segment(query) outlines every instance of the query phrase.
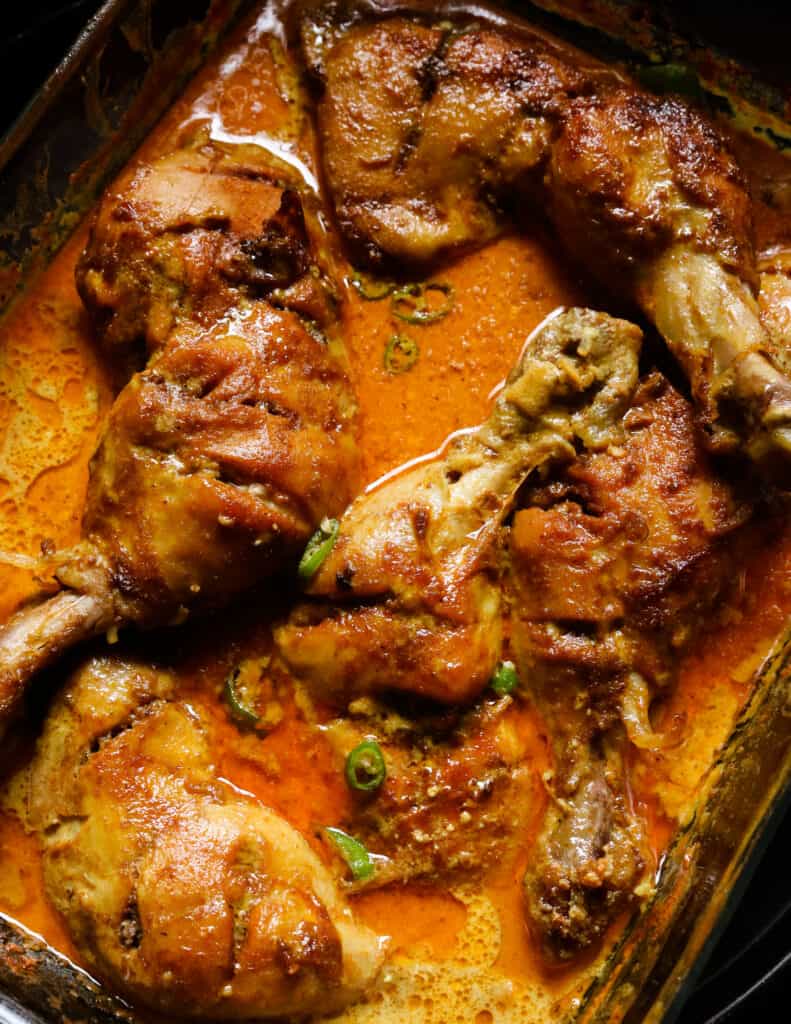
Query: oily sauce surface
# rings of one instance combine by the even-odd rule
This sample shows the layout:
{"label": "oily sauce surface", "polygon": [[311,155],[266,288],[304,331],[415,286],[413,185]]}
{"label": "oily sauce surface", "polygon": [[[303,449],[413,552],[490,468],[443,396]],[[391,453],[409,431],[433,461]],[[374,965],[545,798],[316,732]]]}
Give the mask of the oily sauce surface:
{"label": "oily sauce surface", "polygon": [[[553,308],[596,301],[537,228],[535,235],[507,235],[441,269],[432,276],[453,294],[452,310],[438,322],[415,327],[394,318],[391,301],[365,299],[353,284],[352,270],[337,253],[339,278],[346,280],[344,325],[360,407],[360,441],[367,483],[440,446],[450,433],[484,418],[493,392],[514,363],[529,333]],[[111,369],[102,362],[74,286],[74,265],[87,236],[83,225],[0,324],[0,550],[30,556],[0,561],[0,617],[42,588],[33,563],[43,544],[60,548],[77,540],[90,456],[112,396]],[[681,744],[674,751],[634,753],[631,769],[632,799],[647,819],[656,863],[748,692],[753,673],[791,613],[791,528],[776,520],[762,538],[740,578],[738,607],[726,610],[682,667],[679,682],[663,713],[681,716],[686,724]],[[240,731],[228,717],[221,690],[228,667],[242,656],[260,655],[270,641],[266,621],[252,611],[242,626],[220,627],[179,669],[190,697],[212,717],[218,776],[276,809],[315,843],[315,827],[342,821],[350,798],[331,743],[312,727],[298,701],[287,702],[284,718],[266,738]],[[183,137],[202,128],[221,141],[260,144],[302,171],[308,188],[316,184],[315,146],[307,113],[295,96],[280,43],[264,15],[242,27],[196,78],[134,158],[143,162],[173,148]],[[515,980],[538,979],[551,998],[576,992],[591,964],[549,975],[542,970],[522,915],[520,885],[526,853],[491,871],[484,886],[485,912],[470,895],[421,885],[370,892],[354,898],[359,915],[379,932],[393,937],[394,960],[475,960],[475,942],[494,944],[494,970]],[[0,911],[43,936],[55,948],[78,961],[65,929],[45,900],[36,841],[24,831],[24,757],[21,770],[6,787],[0,817]],[[754,142],[739,142],[740,157],[755,181],[760,248],[776,261],[791,238],[791,194],[789,165]],[[532,772],[531,828],[539,828],[546,794],[541,778],[549,764],[548,743],[536,714],[518,703],[509,712]],[[762,295],[767,323],[778,333],[791,329],[791,278],[778,271]],[[391,337],[405,333],[417,344],[418,356],[409,370],[393,374],[384,358]]]}

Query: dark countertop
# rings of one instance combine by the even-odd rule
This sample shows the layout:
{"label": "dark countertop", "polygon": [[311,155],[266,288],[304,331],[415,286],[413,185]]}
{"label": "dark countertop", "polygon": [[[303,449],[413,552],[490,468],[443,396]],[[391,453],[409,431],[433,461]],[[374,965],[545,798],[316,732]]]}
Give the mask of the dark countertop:
{"label": "dark countertop", "polygon": [[[791,849],[791,814],[779,828],[730,923],[716,947],[698,987],[679,1018],[678,1024],[752,1024],[756,1021],[777,1021],[791,1019],[791,1007],[784,1004],[791,986],[791,872],[787,868],[786,851]],[[0,92],[0,133],[6,129],[55,66],[87,20],[100,6],[99,0],[19,0],[3,7],[4,30],[0,45],[0,67],[4,68],[4,86]],[[724,0],[690,0],[663,6],[675,9],[672,17],[685,34],[710,40],[748,65],[760,66],[763,74],[781,84],[791,84],[791,63],[787,54],[791,32],[791,4],[755,0],[749,5],[750,17],[745,16],[746,5],[733,5]]]}

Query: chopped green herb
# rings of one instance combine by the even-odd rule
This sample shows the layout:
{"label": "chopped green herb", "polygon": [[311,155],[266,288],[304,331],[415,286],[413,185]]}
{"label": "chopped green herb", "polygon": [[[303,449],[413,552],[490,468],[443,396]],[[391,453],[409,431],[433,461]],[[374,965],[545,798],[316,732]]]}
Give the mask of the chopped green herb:
{"label": "chopped green herb", "polygon": [[339,529],[339,522],[335,519],[324,519],[317,530],[309,540],[298,566],[298,573],[301,579],[306,582],[313,577],[330,553],[336,541]]}
{"label": "chopped green herb", "polygon": [[349,868],[354,880],[364,880],[374,875],[374,865],[369,853],[363,844],[351,836],[339,829],[331,827],[326,827],[325,832]]}
{"label": "chopped green herb", "polygon": [[390,338],[385,349],[384,358],[384,366],[387,372],[393,374],[398,374],[408,371],[416,362],[419,356],[419,348],[417,342],[405,335],[395,334]]}
{"label": "chopped green herb", "polygon": [[414,325],[424,325],[438,321],[449,313],[453,305],[453,287],[448,283],[430,282],[426,284],[408,284],[393,291],[391,302],[393,314],[400,319]]}
{"label": "chopped green herb", "polygon": [[510,661],[504,661],[499,663],[490,681],[490,686],[498,696],[504,696],[512,693],[518,685],[518,675],[514,663]]}
{"label": "chopped green herb", "polygon": [[224,695],[232,717],[237,724],[253,729],[260,721],[260,717],[247,705],[239,687],[241,668],[237,665],[225,679]]}
{"label": "chopped green herb", "polygon": [[347,783],[351,789],[363,792],[372,792],[378,789],[386,779],[386,763],[379,744],[373,740],[365,740],[353,749],[347,757],[345,765],[345,775]]}
{"label": "chopped green herb", "polygon": [[385,279],[377,279],[365,276],[356,271],[351,276],[352,285],[362,298],[368,301],[379,301],[389,296],[394,290],[396,286],[395,282]]}

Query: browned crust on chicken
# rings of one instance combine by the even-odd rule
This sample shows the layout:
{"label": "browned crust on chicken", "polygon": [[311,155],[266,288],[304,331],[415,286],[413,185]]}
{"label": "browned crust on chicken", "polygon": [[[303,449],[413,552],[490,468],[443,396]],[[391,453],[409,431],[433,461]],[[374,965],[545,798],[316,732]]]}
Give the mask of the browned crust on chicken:
{"label": "browned crust on chicken", "polygon": [[[297,315],[257,302],[231,320],[206,329],[181,331],[143,373],[136,375],[116,401],[94,460],[84,521],[88,541],[60,562],[56,574],[67,585],[78,590],[109,590],[119,619],[144,623],[168,620],[184,608],[216,607],[296,559],[322,516],[339,514],[353,498],[356,451],[351,430],[352,405],[344,372],[325,343],[308,333]],[[94,580],[98,562],[104,566]]]}
{"label": "browned crust on chicken", "polygon": [[525,507],[516,513],[508,542],[512,560],[511,643],[524,685],[544,718],[553,754],[552,801],[525,879],[525,902],[528,918],[549,961],[568,961],[599,939],[620,912],[638,905],[637,889],[649,860],[643,824],[631,801],[626,763],[630,744],[653,750],[675,742],[671,729],[665,735],[655,733],[650,716],[651,701],[674,681],[679,656],[703,631],[714,607],[728,588],[741,555],[738,529],[750,516],[751,507],[715,475],[697,434],[689,405],[658,373],[643,381],[625,418],[626,436],[622,447],[584,456],[550,481],[524,493]]}
{"label": "browned crust on chicken", "polygon": [[198,140],[151,163],[143,163],[121,178],[98,206],[87,245],[75,269],[78,290],[97,327],[101,341],[115,356],[132,346],[150,352],[164,344],[180,321],[195,321],[210,326],[242,297],[259,296],[294,282],[307,269],[308,257],[301,202],[294,193],[283,192],[283,183],[253,147],[224,147]]}
{"label": "browned crust on chicken", "polygon": [[71,679],[50,714],[32,767],[29,822],[42,840],[46,889],[88,965],[124,995],[167,1016],[221,1020],[279,1018],[336,1010],[360,996],[377,975],[384,943],[354,920],[326,868],[302,836],[274,812],[238,794],[217,778],[212,760],[208,722],[180,695],[171,674],[119,657],[90,659]]}

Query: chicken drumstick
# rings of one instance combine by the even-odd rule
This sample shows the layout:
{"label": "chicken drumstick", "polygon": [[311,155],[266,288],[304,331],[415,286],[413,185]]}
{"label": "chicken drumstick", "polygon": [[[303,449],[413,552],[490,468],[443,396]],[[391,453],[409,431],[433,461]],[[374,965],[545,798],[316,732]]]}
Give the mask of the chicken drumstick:
{"label": "chicken drumstick", "polygon": [[330,873],[304,838],[279,815],[218,779],[212,760],[210,719],[180,694],[173,674],[136,661],[107,655],[90,659],[71,677],[49,716],[32,765],[28,822],[42,840],[45,885],[86,962],[123,994],[171,1019],[244,1020],[292,1017],[335,1010],[358,998],[377,976],[385,943],[352,916]]}
{"label": "chicken drumstick", "polygon": [[624,442],[617,450],[586,454],[547,482],[528,489],[507,538],[510,573],[507,580],[511,647],[522,684],[545,721],[553,756],[553,772],[547,782],[552,798],[525,880],[526,912],[548,960],[565,961],[591,945],[622,910],[637,903],[644,871],[651,863],[645,828],[630,791],[628,764],[631,743],[659,758],[683,738],[681,722],[669,720],[658,734],[650,721],[651,700],[668,689],[677,675],[680,655],[700,638],[718,600],[742,563],[739,527],[749,518],[750,508],[727,483],[717,477],[695,431],[690,405],[656,372],[641,382],[626,418]]}
{"label": "chicken drumstick", "polygon": [[592,311],[571,309],[555,316],[535,331],[485,424],[452,440],[443,457],[417,467],[356,500],[341,521],[337,541],[307,591],[317,602],[300,607],[276,634],[281,654],[292,670],[326,696],[344,699],[375,690],[400,689],[448,703],[471,700],[486,686],[502,652],[501,597],[494,556],[501,525],[513,506],[516,492],[530,474],[574,458],[575,446],[596,450],[612,442],[636,382],[641,332],[631,324]]}

